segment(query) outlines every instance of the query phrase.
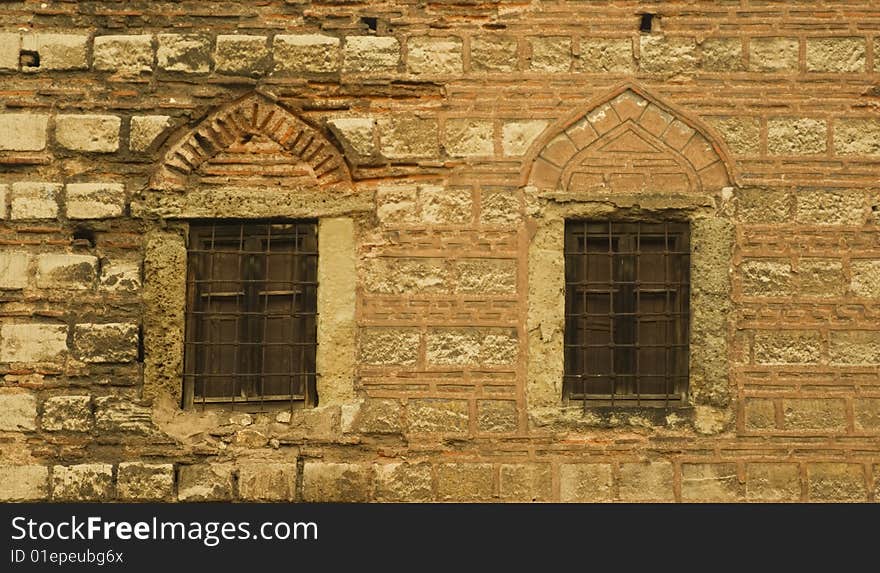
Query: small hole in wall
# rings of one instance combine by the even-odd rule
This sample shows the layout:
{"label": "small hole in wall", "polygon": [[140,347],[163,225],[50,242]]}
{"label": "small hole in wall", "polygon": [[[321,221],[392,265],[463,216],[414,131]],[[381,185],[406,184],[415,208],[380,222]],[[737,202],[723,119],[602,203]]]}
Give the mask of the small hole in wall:
{"label": "small hole in wall", "polygon": [[374,17],[361,17],[361,21],[368,29],[372,31],[376,31],[378,23],[378,18]]}
{"label": "small hole in wall", "polygon": [[20,50],[20,65],[25,68],[36,68],[40,67],[40,57],[38,51],[26,50]]}
{"label": "small hole in wall", "polygon": [[73,233],[73,246],[78,247],[86,247],[93,248],[96,243],[96,238],[94,230],[83,227],[77,227]]}
{"label": "small hole in wall", "polygon": [[650,13],[643,13],[641,15],[639,28],[641,32],[650,33],[652,30],[655,15]]}

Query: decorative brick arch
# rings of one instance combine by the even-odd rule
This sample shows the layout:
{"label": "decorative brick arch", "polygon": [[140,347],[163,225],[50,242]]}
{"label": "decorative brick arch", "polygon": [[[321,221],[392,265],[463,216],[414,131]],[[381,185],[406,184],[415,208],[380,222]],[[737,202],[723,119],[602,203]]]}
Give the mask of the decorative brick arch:
{"label": "decorative brick arch", "polygon": [[202,164],[237,142],[241,142],[252,136],[261,135],[274,141],[293,157],[308,166],[321,187],[340,190],[350,187],[351,181],[350,172],[343,156],[325,136],[279,104],[259,93],[252,93],[225,106],[211,114],[167,150],[149,184],[150,190],[183,192],[188,189],[190,178]]}
{"label": "decorative brick arch", "polygon": [[522,182],[543,190],[697,193],[714,193],[734,181],[729,169],[729,155],[723,143],[709,134],[710,130],[699,121],[686,116],[634,86],[626,85],[575,111],[536,141],[526,158]]}

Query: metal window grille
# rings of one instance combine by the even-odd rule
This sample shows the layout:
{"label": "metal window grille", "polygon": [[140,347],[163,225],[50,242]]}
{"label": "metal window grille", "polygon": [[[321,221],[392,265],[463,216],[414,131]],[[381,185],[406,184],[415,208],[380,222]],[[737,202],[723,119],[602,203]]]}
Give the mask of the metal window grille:
{"label": "metal window grille", "polygon": [[185,361],[184,406],[221,404],[246,411],[261,411],[270,403],[316,404],[317,290],[317,226],[315,222],[218,222],[191,225],[188,252]]}
{"label": "metal window grille", "polygon": [[567,221],[565,229],[565,278],[564,397],[569,400],[583,400],[584,407],[625,405],[666,407],[682,403],[687,393],[689,321],[689,228],[687,223]]}

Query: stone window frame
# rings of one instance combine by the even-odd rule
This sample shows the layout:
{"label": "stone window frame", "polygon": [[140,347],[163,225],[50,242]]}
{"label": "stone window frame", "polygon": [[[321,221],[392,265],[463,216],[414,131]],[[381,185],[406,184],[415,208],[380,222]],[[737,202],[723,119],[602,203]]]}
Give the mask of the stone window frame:
{"label": "stone window frame", "polygon": [[[220,108],[183,135],[164,154],[163,159],[146,188],[132,204],[132,216],[146,221],[143,292],[144,397],[153,400],[156,407],[206,416],[212,413],[183,408],[187,242],[191,220],[317,220],[319,253],[318,260],[317,389],[318,411],[356,404],[356,235],[359,222],[373,207],[372,193],[355,190],[345,158],[325,136],[264,94],[252,93]],[[264,135],[282,146],[292,157],[310,165],[319,185],[274,190],[269,194],[234,187],[207,191],[192,186],[198,166],[245,136]]]}
{"label": "stone window frame", "polygon": [[[566,431],[605,427],[689,428],[701,434],[717,434],[732,427],[735,409],[730,360],[733,333],[731,292],[735,234],[733,219],[734,175],[726,146],[711,128],[633,85],[624,84],[572,112],[548,128],[531,147],[524,160],[520,183],[526,199],[530,239],[527,258],[527,349],[526,396],[527,412],[531,426]],[[579,402],[564,403],[562,390],[564,357],[563,351],[565,274],[564,269],[564,221],[586,219],[620,221],[651,221],[674,220],[691,224],[691,274],[688,403],[673,409],[624,405],[612,407],[583,405]],[[650,108],[663,114],[669,125],[676,121],[691,129],[704,156],[696,163],[679,150],[670,149],[690,182],[687,192],[610,192],[567,189],[562,179],[573,162],[606,135],[628,129],[646,134],[638,125],[638,109]],[[567,136],[588,122],[601,121],[612,108],[618,124],[594,130],[592,140]],[[667,145],[657,136],[657,145]]]}

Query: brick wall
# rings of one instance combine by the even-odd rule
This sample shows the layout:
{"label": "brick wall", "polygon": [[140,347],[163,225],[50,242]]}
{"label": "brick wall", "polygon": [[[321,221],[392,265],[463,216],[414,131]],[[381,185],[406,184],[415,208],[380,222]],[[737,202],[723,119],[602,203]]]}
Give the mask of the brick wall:
{"label": "brick wall", "polygon": [[[0,8],[0,484],[0,499],[510,501],[876,501],[880,495],[880,241],[878,73],[880,10],[873,2],[551,2],[510,4],[379,2],[353,6],[280,0],[256,3],[6,2]],[[731,218],[735,238],[729,273],[727,372],[729,403],[687,425],[672,416],[658,422],[542,424],[529,411],[529,339],[554,334],[530,323],[529,247],[543,216],[533,186],[561,174],[568,160],[596,140],[611,140],[628,120],[666,146],[654,165],[628,161],[632,139],[587,155],[562,202],[629,196],[636,205],[672,205],[680,195]],[[215,209],[230,187],[261,187],[243,215],[304,214],[319,208],[355,220],[356,364],[345,400],[311,409],[259,414],[181,411],[172,396],[146,391],[163,367],[143,367],[171,347],[143,347],[151,304],[180,305],[173,292],[149,291],[153,260],[147,237],[177,229],[186,208]],[[259,135],[244,141],[234,126],[245,101],[261,106],[248,120]],[[657,12],[651,33],[639,32],[640,12]]]}

